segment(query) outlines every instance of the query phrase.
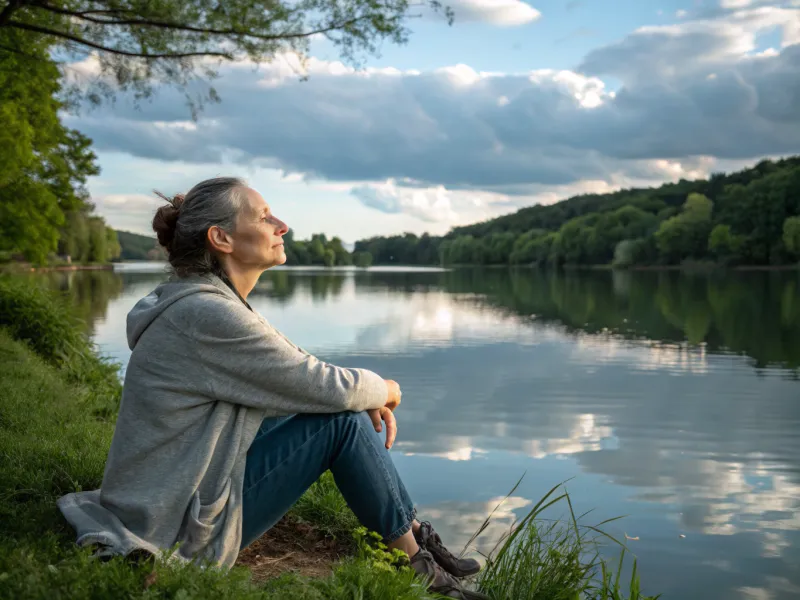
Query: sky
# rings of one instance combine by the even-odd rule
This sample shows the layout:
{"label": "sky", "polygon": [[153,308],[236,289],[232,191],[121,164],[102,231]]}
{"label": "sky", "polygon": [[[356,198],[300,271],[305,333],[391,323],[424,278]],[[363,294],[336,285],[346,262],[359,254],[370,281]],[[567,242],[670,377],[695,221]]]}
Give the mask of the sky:
{"label": "sky", "polygon": [[[194,122],[179,91],[166,86],[137,107],[126,98],[64,117],[67,124],[92,137],[102,172],[87,184],[97,210],[114,228],[152,235],[151,220],[158,203],[153,189],[174,195],[209,177],[237,174],[262,194],[276,215],[286,221],[300,240],[320,232],[348,243],[377,235],[445,233],[454,226],[477,222],[539,203],[552,203],[573,195],[696,178],[747,167],[763,159],[800,153],[800,0],[453,0],[454,24],[429,11],[408,23],[412,31],[407,45],[382,44],[378,55],[363,56],[358,66],[343,62],[328,40],[315,40],[304,65],[292,54],[280,54],[270,64],[228,64],[213,84],[223,100],[207,106]],[[97,65],[91,57],[72,65],[75,73],[91,72]]]}

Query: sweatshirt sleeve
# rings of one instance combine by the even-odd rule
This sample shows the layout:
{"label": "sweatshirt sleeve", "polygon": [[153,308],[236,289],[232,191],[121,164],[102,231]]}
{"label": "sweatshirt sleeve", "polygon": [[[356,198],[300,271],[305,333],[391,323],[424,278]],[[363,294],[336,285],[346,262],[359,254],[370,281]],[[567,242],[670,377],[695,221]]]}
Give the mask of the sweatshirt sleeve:
{"label": "sweatshirt sleeve", "polygon": [[213,301],[214,309],[195,313],[195,317],[183,333],[190,336],[211,390],[217,399],[268,410],[277,414],[338,412],[347,410],[356,412],[385,406],[388,394],[384,379],[370,370],[354,368],[344,368],[327,363],[300,349],[258,315],[221,296]]}

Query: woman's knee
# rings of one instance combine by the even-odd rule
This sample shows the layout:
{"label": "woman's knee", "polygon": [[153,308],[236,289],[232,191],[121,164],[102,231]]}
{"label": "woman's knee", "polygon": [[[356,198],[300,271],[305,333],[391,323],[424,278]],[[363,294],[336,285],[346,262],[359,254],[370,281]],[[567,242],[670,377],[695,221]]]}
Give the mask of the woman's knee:
{"label": "woman's knee", "polygon": [[369,430],[375,431],[369,414],[365,411],[357,412],[346,411],[339,414],[339,418],[344,420],[355,429],[365,427]]}
{"label": "woman's knee", "polygon": [[375,441],[370,438],[379,436],[372,421],[369,414],[365,411],[358,412],[347,411],[337,414],[335,418],[339,423],[340,431],[345,437],[354,439],[359,438],[366,441],[368,438],[371,444]]}

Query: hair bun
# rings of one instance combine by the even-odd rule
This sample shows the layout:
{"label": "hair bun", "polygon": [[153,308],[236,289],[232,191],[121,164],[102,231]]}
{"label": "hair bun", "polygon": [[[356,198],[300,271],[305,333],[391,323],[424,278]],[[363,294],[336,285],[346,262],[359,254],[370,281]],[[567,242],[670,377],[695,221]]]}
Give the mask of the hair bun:
{"label": "hair bun", "polygon": [[177,222],[180,212],[180,208],[185,199],[184,194],[176,194],[172,199],[158,192],[154,192],[160,197],[165,200],[168,204],[161,206],[157,210],[152,223],[153,230],[156,232],[159,244],[169,250],[175,235]]}
{"label": "hair bun", "polygon": [[181,207],[185,200],[185,194],[176,194],[173,198],[168,200],[176,210],[180,210]]}

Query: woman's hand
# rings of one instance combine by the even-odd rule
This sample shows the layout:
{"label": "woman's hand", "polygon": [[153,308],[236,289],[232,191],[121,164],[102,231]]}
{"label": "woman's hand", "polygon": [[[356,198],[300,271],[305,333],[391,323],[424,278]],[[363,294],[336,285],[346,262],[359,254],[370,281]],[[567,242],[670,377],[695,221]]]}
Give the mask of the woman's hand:
{"label": "woman's hand", "polygon": [[379,409],[372,409],[367,411],[367,412],[371,419],[376,432],[380,433],[382,430],[382,425],[381,420],[386,421],[386,442],[385,446],[388,451],[391,448],[395,440],[397,431],[397,426],[395,418],[392,411],[386,406]]}
{"label": "woman's hand", "polygon": [[400,403],[402,394],[398,383],[393,380],[383,380],[386,382],[388,393],[385,407],[392,411],[394,411]]}

